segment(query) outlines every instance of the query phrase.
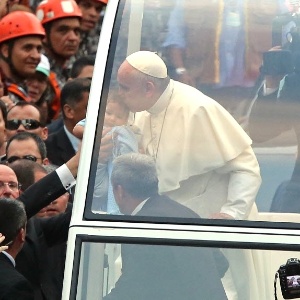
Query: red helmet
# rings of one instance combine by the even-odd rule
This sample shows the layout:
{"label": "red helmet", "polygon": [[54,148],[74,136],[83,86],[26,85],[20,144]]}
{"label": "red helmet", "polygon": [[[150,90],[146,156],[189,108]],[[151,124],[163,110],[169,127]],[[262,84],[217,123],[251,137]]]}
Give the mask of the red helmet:
{"label": "red helmet", "polygon": [[[92,0],[106,5],[107,5],[108,1],[109,0]],[[78,4],[81,0],[76,0]],[[86,0],[82,0],[84,1]]]}
{"label": "red helmet", "polygon": [[81,18],[82,14],[80,9],[77,4],[74,0],[46,0],[41,2],[38,6],[36,10],[36,15],[43,25],[44,24],[45,24],[52,21],[63,18],[72,17],[77,17]]}
{"label": "red helmet", "polygon": [[0,19],[0,43],[16,38],[21,37],[33,35],[37,35],[43,37],[45,36],[45,32],[43,27],[40,22],[34,14],[28,12],[22,11],[16,11],[12,12]]}

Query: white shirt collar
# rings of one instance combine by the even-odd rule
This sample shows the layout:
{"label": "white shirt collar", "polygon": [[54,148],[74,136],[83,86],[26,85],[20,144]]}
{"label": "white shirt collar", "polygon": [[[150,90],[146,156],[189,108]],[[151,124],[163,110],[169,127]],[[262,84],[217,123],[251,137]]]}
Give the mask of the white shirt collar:
{"label": "white shirt collar", "polygon": [[16,265],[14,258],[10,255],[10,254],[5,251],[2,251],[3,254],[8,257],[8,258],[12,263],[15,268]]}
{"label": "white shirt collar", "polygon": [[142,208],[146,202],[149,198],[146,199],[139,204],[131,214],[133,216],[137,214]]}
{"label": "white shirt collar", "polygon": [[69,132],[65,125],[64,124],[64,128],[65,132],[69,139],[73,147],[73,148],[75,151],[76,152],[78,151],[79,143],[80,143],[80,139],[79,139],[73,135],[73,134]]}
{"label": "white shirt collar", "polygon": [[169,84],[168,85],[162,94],[157,101],[148,111],[151,114],[157,114],[163,111],[168,106],[170,99],[172,95],[173,89],[173,80],[170,80]]}

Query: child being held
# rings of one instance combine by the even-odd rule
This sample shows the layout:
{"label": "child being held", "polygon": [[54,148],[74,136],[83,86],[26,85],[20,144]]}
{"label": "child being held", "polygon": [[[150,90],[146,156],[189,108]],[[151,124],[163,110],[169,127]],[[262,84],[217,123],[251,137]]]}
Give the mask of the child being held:
{"label": "child being held", "polygon": [[[112,168],[112,162],[114,158],[125,153],[138,152],[138,139],[137,137],[138,133],[132,126],[128,126],[129,110],[127,106],[125,105],[117,91],[111,91],[108,96],[104,122],[104,128],[108,128],[110,129],[107,135],[111,135],[113,144],[112,152],[107,162],[106,163],[98,161],[94,188],[94,192],[92,206],[92,211],[97,212],[101,212],[105,211],[110,214],[121,214],[118,206],[114,198],[112,187],[110,180]],[[75,125],[73,132],[78,138],[82,139],[85,125],[85,119]]]}

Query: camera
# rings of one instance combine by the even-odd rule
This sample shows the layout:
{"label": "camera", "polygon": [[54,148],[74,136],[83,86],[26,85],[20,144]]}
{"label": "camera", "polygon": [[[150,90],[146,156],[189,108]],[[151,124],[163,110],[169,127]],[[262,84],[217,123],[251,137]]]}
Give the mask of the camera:
{"label": "camera", "polygon": [[270,75],[275,76],[280,75],[284,75],[292,73],[296,70],[299,71],[300,69],[300,60],[299,56],[300,50],[300,14],[284,14],[279,16],[275,17],[272,23],[272,47],[279,46],[283,50],[272,51],[268,51],[263,53],[263,63],[261,71],[264,75]]}
{"label": "camera", "polygon": [[278,271],[280,284],[281,286],[282,295],[284,299],[290,299],[299,298],[300,296],[300,260],[296,258],[290,258],[285,265],[281,265]]}

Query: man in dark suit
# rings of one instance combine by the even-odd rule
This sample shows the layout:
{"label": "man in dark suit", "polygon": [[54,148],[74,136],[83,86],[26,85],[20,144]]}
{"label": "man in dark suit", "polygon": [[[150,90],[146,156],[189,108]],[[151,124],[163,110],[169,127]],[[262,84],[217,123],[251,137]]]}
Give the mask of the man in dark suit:
{"label": "man in dark suit", "polygon": [[[30,269],[31,283],[33,280],[38,287],[41,281],[44,290],[48,289],[51,296],[51,300],[61,300],[63,284],[66,249],[66,243],[64,242],[60,244],[55,243],[55,245],[49,248],[47,244],[43,244],[46,248],[41,252],[37,252],[39,261],[31,262],[31,265],[39,265],[39,272],[33,272],[32,266]],[[43,166],[36,162],[24,159],[20,159],[9,165],[14,171],[18,179],[19,183],[21,183],[21,191],[23,192],[30,186],[42,178],[44,178],[48,173],[53,172],[56,168],[51,165]],[[59,214],[64,213],[66,209],[70,210],[68,216],[72,209],[72,204],[67,205],[69,197],[69,193],[66,193],[44,208],[35,217],[42,218],[52,217]],[[28,264],[20,265],[25,268],[24,272],[28,273]],[[27,239],[32,239],[31,231],[28,231]],[[24,251],[24,256],[28,256],[28,251]],[[36,221],[39,228],[39,221]],[[49,170],[45,170],[47,166]]]}
{"label": "man in dark suit", "polygon": [[8,249],[0,253],[0,300],[33,300],[34,296],[33,289],[28,280],[15,269],[15,258],[22,248],[25,241],[26,227],[26,221],[27,219],[25,209],[23,203],[19,201],[11,201],[10,199],[2,198],[0,200],[0,229],[5,235],[5,240],[0,244],[2,245],[9,244]]}
{"label": "man in dark suit", "polygon": [[68,230],[71,217],[71,210],[55,217],[45,219],[31,218],[44,207],[66,192],[66,191],[72,184],[72,178],[74,183],[77,172],[79,157],[78,152],[71,160],[30,187],[23,193],[19,195],[18,181],[16,176],[12,169],[4,165],[0,165],[0,197],[4,197],[12,199],[19,198],[25,205],[26,213],[28,218],[26,240],[23,248],[18,255],[16,259],[16,267],[30,282],[34,289],[34,300],[55,299],[53,296],[54,291],[45,284],[48,280],[47,276],[51,276],[46,272],[41,271],[47,269],[43,267],[47,262],[46,255],[48,247],[54,245],[67,241]]}
{"label": "man in dark suit", "polygon": [[77,151],[80,140],[73,135],[73,128],[79,121],[85,118],[90,88],[91,80],[87,78],[77,78],[66,83],[61,92],[61,103],[64,126],[63,126],[55,132],[49,135],[46,141],[47,155],[51,163],[60,166],[71,158],[75,153]]}
{"label": "man in dark suit", "polygon": [[[104,299],[109,300],[128,299],[159,300],[206,299],[223,300],[227,298],[220,279],[228,267],[226,259],[219,252],[218,257],[223,258],[217,262],[225,266],[219,270],[215,257],[210,249],[184,246],[170,246],[122,244],[122,273],[114,288]],[[158,180],[154,161],[148,156],[135,153],[131,153],[120,156],[114,160],[112,176],[111,177],[115,198],[121,212],[128,215],[164,217],[199,218],[199,216],[188,208],[166,197],[158,194]]]}

